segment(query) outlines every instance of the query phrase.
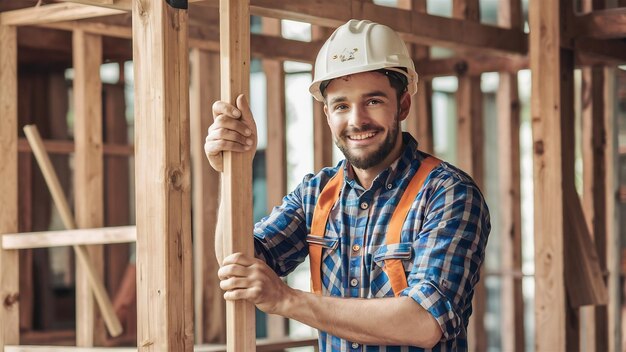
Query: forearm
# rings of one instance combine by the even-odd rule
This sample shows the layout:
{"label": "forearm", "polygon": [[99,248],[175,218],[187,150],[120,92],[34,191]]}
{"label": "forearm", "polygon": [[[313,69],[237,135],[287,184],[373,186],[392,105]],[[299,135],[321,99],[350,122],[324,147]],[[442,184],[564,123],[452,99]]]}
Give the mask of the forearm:
{"label": "forearm", "polygon": [[430,314],[412,299],[408,297],[403,297],[368,299],[344,298],[320,296],[305,292],[293,290],[291,295],[284,303],[279,314],[291,318],[318,329],[350,341],[364,344],[414,346],[429,348],[436,344],[440,339],[442,333],[438,323]]}

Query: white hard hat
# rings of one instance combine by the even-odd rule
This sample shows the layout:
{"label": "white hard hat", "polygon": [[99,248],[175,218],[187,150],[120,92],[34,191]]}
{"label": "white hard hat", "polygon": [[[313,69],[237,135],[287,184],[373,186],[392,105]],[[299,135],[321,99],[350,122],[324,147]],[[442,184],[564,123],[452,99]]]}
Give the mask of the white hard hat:
{"label": "white hard hat", "polygon": [[387,26],[365,20],[357,20],[353,19],[336,29],[319,51],[315,65],[314,79],[308,90],[317,101],[324,101],[320,87],[323,82],[336,78],[352,74],[382,69],[399,72],[408,78],[407,90],[411,96],[416,93],[418,76],[415,70],[413,61],[404,42],[395,31]]}

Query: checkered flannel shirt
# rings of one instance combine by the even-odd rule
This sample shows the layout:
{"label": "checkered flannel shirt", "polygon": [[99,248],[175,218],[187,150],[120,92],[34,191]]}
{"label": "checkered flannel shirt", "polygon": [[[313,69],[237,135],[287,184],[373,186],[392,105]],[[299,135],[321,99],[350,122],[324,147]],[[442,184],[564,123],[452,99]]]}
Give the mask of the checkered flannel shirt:
{"label": "checkered flannel shirt", "polygon": [[[403,260],[408,286],[401,294],[412,298],[435,317],[443,333],[441,340],[431,351],[467,351],[467,328],[472,309],[473,289],[479,278],[479,270],[483,261],[490,227],[489,211],[480,191],[471,178],[460,170],[444,162],[430,173],[414,202],[402,229],[400,244],[385,246],[385,233],[390,218],[406,187],[426,155],[418,150],[416,141],[408,134],[403,134],[405,149],[400,158],[376,177],[370,189],[366,190],[355,181],[350,167],[343,161],[333,168],[326,168],[316,175],[307,175],[299,186],[283,199],[283,203],[257,224],[254,231],[256,256],[264,260],[279,276],[287,275],[308,256],[307,240],[317,199],[323,187],[340,167],[344,167],[345,180],[339,200],[331,211],[323,244],[322,261],[322,289],[324,295],[343,297],[376,298],[393,296],[392,286],[382,268],[386,258],[399,258]],[[406,346],[372,346],[344,340],[320,330],[319,335],[320,351],[426,351],[422,348]]]}

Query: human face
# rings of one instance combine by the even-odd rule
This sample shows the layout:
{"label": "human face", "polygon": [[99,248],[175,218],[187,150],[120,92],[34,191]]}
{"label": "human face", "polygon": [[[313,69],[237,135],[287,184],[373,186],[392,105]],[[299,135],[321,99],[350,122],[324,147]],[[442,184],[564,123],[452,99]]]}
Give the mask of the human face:
{"label": "human face", "polygon": [[410,99],[408,94],[403,95],[399,102],[395,89],[391,86],[387,77],[377,72],[366,72],[337,78],[330,82],[326,89],[326,103],[324,109],[336,144],[353,167],[363,170],[377,169],[384,169],[399,156],[402,145],[402,140],[399,136],[400,132],[400,121],[406,118],[408,111],[406,99],[410,107]]}

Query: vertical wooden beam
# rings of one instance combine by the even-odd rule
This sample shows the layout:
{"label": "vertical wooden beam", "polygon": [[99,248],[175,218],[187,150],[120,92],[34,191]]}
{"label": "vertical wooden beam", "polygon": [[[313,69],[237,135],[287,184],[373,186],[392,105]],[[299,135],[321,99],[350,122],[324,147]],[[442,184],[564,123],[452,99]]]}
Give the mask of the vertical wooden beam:
{"label": "vertical wooden beam", "polygon": [[[0,122],[3,126],[0,130],[0,180],[0,203],[2,207],[0,211],[0,233],[7,233],[18,230],[18,179],[17,124],[18,120],[17,109],[17,39],[15,27],[0,25],[0,88]],[[19,341],[19,268],[18,251],[5,251],[0,248],[0,299],[3,303],[0,309],[0,349],[4,349],[5,345],[17,345]]]}
{"label": "vertical wooden beam", "polygon": [[[409,117],[406,121],[406,129],[418,140],[420,149],[431,154],[434,152],[434,143],[432,115],[432,83],[430,79],[419,78],[417,94],[412,97],[412,103]],[[398,8],[407,9],[422,13],[427,13],[427,0],[398,0]],[[409,48],[415,61],[419,63],[420,61],[429,59],[429,46],[413,45],[409,44]]]}
{"label": "vertical wooden beam", "polygon": [[535,343],[536,351],[563,351],[578,350],[577,339],[571,335],[574,329],[570,329],[570,321],[576,322],[577,318],[571,314],[566,297],[564,270],[565,260],[565,236],[567,229],[565,202],[567,192],[576,192],[574,187],[573,98],[573,53],[561,47],[562,18],[565,7],[565,1],[548,1],[532,0],[530,4],[529,14],[530,32],[530,65],[532,72],[532,81],[531,110],[533,127],[534,193],[535,271],[535,326],[536,332]]}
{"label": "vertical wooden beam", "polygon": [[[267,130],[266,171],[267,207],[268,213],[274,207],[280,205],[287,192],[287,176],[286,137],[285,78],[283,62],[278,60],[263,60],[263,68],[266,77],[267,111]],[[267,330],[269,338],[278,338],[287,336],[286,319],[277,315],[267,314]],[[281,19],[262,18],[263,33],[275,36],[281,36]]]}
{"label": "vertical wooden beam", "polygon": [[192,176],[193,226],[194,245],[195,321],[196,343],[224,343],[226,339],[225,303],[222,297],[223,292],[220,288],[217,273],[219,266],[215,257],[215,233],[219,200],[220,174],[209,165],[203,152],[204,138],[212,121],[211,103],[220,99],[220,90],[219,55],[195,48],[191,52],[191,90],[190,101]]}
{"label": "vertical wooden beam", "polygon": [[[323,110],[323,103],[313,100],[313,107],[314,145],[314,169],[316,173],[324,167],[332,166],[333,162],[332,152],[333,144],[333,140],[332,133],[328,125],[326,117]],[[332,31],[326,28],[318,26],[312,26],[312,37],[314,41],[319,40],[325,40],[331,35]]]}
{"label": "vertical wooden beam", "polygon": [[[458,88],[456,97],[457,105],[457,134],[458,138],[457,161],[458,166],[472,177],[482,190],[484,181],[484,151],[482,97],[480,76],[463,76],[458,76]],[[487,349],[487,338],[484,323],[484,317],[486,309],[486,296],[485,279],[483,274],[483,279],[476,284],[473,302],[473,313],[470,319],[468,331],[468,346],[470,351],[483,351]],[[453,17],[470,21],[479,21],[479,0],[453,0]]]}
{"label": "vertical wooden beam", "polygon": [[[104,216],[103,181],[102,126],[102,86],[100,78],[100,66],[102,62],[102,38],[98,35],[89,34],[82,31],[73,31],[74,96],[75,138],[76,147],[75,154],[75,215],[77,227],[82,228],[102,227]],[[97,316],[95,312],[94,301],[84,268],[79,264],[76,268],[76,327],[77,331],[76,340],[77,346],[84,347],[94,346],[94,339],[98,339],[100,344],[105,336],[101,321],[96,325]],[[91,262],[99,276],[103,277],[104,267],[102,246],[89,246],[88,250]]]}
{"label": "vertical wooden beam", "polygon": [[[500,185],[500,209],[502,209],[502,266],[504,271],[512,273],[521,271],[522,267],[521,201],[520,156],[520,105],[518,91],[517,73],[499,72],[499,88],[496,95],[497,101],[498,127],[498,158]],[[524,302],[522,292],[522,278],[513,275],[509,275],[502,278],[501,304],[503,325],[502,334],[502,351],[525,351],[524,316]],[[522,23],[521,0],[507,0],[498,2],[498,24],[504,27],[521,29]]]}
{"label": "vertical wooden beam", "polygon": [[604,86],[605,126],[609,127],[607,131],[606,164],[606,195],[612,195],[607,197],[606,213],[607,229],[607,263],[609,271],[608,284],[609,295],[608,314],[608,329],[609,351],[616,352],[622,350],[622,306],[621,297],[622,293],[621,272],[621,255],[622,241],[618,230],[619,216],[619,208],[616,195],[618,194],[619,184],[618,172],[619,146],[618,139],[619,131],[617,127],[617,116],[614,112],[615,102],[615,81],[616,75],[615,68],[604,68],[605,82]]}
{"label": "vertical wooden beam", "polygon": [[[608,127],[605,120],[605,79],[603,67],[599,66],[582,68],[582,87],[581,91],[582,111],[582,128],[583,188],[582,201],[588,228],[591,230],[599,261],[602,272],[607,272],[607,215],[606,211],[607,195],[606,181],[607,173],[606,156]],[[608,313],[607,306],[590,307],[581,307],[581,320],[584,319],[581,329],[582,345],[585,351],[609,351]],[[582,0],[582,13],[587,13],[604,8],[604,0]]]}
{"label": "vertical wooden beam", "polygon": [[[238,252],[253,256],[253,242],[251,234],[253,229],[252,216],[252,164],[253,152],[239,153],[225,152],[222,191],[222,195],[224,250],[224,256]],[[250,46],[250,15],[249,0],[234,1],[220,0],[220,44],[221,66],[221,99],[234,104],[238,95],[244,93],[249,100]],[[250,351],[255,350],[255,306],[245,301],[228,301],[226,305],[227,313],[227,348],[228,352]]]}
{"label": "vertical wooden beam", "polygon": [[190,185],[189,93],[188,20],[187,10],[174,8],[165,1],[138,0],[133,2],[133,51],[135,80],[135,123],[137,244],[138,308],[138,351],[193,351],[193,306],[191,250]]}

